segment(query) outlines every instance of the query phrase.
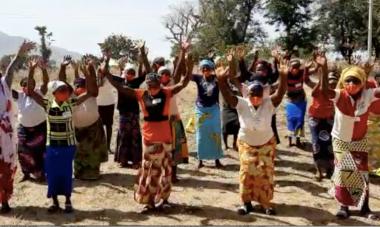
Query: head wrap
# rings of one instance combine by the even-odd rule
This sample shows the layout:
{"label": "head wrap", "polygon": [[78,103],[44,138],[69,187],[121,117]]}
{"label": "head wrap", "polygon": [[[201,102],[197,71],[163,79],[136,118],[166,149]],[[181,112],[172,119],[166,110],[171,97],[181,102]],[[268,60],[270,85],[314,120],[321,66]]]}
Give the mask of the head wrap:
{"label": "head wrap", "polygon": [[344,87],[344,81],[349,77],[354,77],[360,80],[361,81],[361,85],[365,86],[367,78],[367,76],[364,70],[361,68],[357,66],[349,66],[342,71],[339,82],[337,87],[341,89]]}
{"label": "head wrap", "polygon": [[123,72],[123,74],[127,74],[128,72],[132,71],[136,72],[134,65],[131,64],[127,64],[124,69]]}
{"label": "head wrap", "polygon": [[338,81],[339,79],[339,77],[337,76],[335,72],[329,72],[328,77],[329,82],[331,80],[333,80]]}
{"label": "head wrap", "polygon": [[53,80],[55,81],[50,81],[48,84],[48,90],[52,92],[52,93],[56,92],[59,88],[64,87],[68,87],[68,86],[65,82],[58,80]]}
{"label": "head wrap", "polygon": [[263,94],[264,88],[264,86],[260,81],[256,80],[252,82],[248,85],[248,94],[254,94],[256,95]]}
{"label": "head wrap", "polygon": [[210,60],[206,59],[205,59],[201,61],[199,65],[201,69],[205,67],[207,67],[211,69],[214,69],[215,67],[214,63]]}
{"label": "head wrap", "polygon": [[74,81],[74,85],[77,87],[85,87],[86,85],[86,79],[84,78],[78,77],[80,78],[76,78]]}
{"label": "head wrap", "polygon": [[299,59],[295,58],[296,59],[291,59],[290,62],[289,62],[292,67],[299,67],[301,65],[301,61]]}
{"label": "head wrap", "polygon": [[159,85],[160,83],[160,76],[156,73],[148,73],[146,76],[146,77],[145,81],[147,85],[157,85],[155,84]]}
{"label": "head wrap", "polygon": [[164,66],[165,64],[165,58],[163,57],[157,57],[153,60],[153,64],[157,64],[161,66]]}
{"label": "head wrap", "polygon": [[163,66],[159,68],[158,73],[159,76],[162,76],[162,74],[166,73],[170,75],[171,75],[171,71],[168,67],[164,66]]}

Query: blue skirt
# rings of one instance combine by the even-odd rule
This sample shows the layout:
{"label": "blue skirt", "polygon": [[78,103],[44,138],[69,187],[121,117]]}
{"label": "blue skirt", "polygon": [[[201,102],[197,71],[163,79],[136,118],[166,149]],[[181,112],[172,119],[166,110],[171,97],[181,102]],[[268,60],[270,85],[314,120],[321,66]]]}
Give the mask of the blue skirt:
{"label": "blue skirt", "polygon": [[195,115],[196,113],[196,139],[198,159],[201,160],[214,160],[219,159],[223,157],[223,152],[221,144],[221,129],[220,110],[218,104],[211,107],[204,107],[196,106]]}
{"label": "blue skirt", "polygon": [[48,146],[47,148],[45,160],[45,168],[48,186],[48,193],[47,195],[49,199],[53,196],[63,195],[66,196],[71,196],[72,191],[73,187],[73,181],[72,177],[73,171],[73,162],[76,149],[76,146],[68,146],[56,147]]}
{"label": "blue skirt", "polygon": [[304,119],[306,111],[307,102],[304,100],[299,100],[301,101],[293,102],[289,102],[289,100],[286,104],[287,126],[287,127],[290,132],[295,132],[299,130],[303,130],[304,124]]}

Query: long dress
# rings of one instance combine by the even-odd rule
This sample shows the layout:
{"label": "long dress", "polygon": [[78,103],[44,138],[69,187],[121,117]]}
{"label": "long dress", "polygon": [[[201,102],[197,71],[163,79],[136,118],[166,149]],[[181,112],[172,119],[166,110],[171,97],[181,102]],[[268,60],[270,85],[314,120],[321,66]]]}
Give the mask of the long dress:
{"label": "long dress", "polygon": [[275,112],[275,109],[270,98],[264,98],[263,102],[257,110],[252,106],[247,98],[242,98],[238,97],[238,103],[236,108],[239,115],[240,126],[241,126],[238,137],[238,144],[240,164],[239,180],[240,182],[239,187],[241,200],[245,203],[255,201],[259,203],[265,208],[269,208],[274,194],[274,162],[276,142],[271,125],[272,117]]}
{"label": "long dress", "polygon": [[205,79],[202,75],[193,75],[193,81],[197,84],[198,92],[198,96],[195,107],[196,141],[198,160],[215,160],[219,159],[223,157],[223,152],[221,144],[221,120],[219,102],[219,89],[216,81],[215,76],[209,81]]}
{"label": "long dress", "polygon": [[98,108],[95,97],[91,97],[79,105],[76,106],[73,113],[73,120],[75,128],[75,133],[77,141],[77,148],[74,163],[74,175],[77,179],[90,180],[94,180],[100,178],[100,166],[102,162],[106,162],[108,159],[108,154],[107,143],[103,126],[100,116],[98,112]]}
{"label": "long dress", "polygon": [[13,184],[16,171],[17,167],[16,162],[16,152],[13,133],[12,120],[12,106],[11,101],[10,90],[8,86],[5,81],[5,76],[0,79],[0,202],[4,203],[9,201],[13,193]]}
{"label": "long dress", "polygon": [[135,190],[134,197],[135,201],[141,204],[147,204],[158,203],[162,200],[167,200],[170,196],[172,185],[171,179],[172,175],[172,141],[171,128],[169,120],[169,115],[170,101],[172,97],[171,90],[164,88],[154,97],[150,96],[146,90],[140,89],[136,89],[136,95],[144,115],[144,121],[142,129],[143,137],[143,156],[142,165],[138,172],[137,181],[135,185]]}
{"label": "long dress", "polygon": [[[121,166],[125,167],[129,165],[129,161],[133,164],[139,164],[142,159],[142,140],[140,126],[140,111],[139,106],[137,101],[126,96],[119,92],[118,95],[118,102],[117,107],[119,111],[119,128],[117,136],[116,153],[115,151],[114,161],[121,164]],[[134,89],[139,88],[144,81],[144,77],[139,77],[131,81],[127,82],[122,78],[115,76],[113,78],[120,83],[124,85]]]}

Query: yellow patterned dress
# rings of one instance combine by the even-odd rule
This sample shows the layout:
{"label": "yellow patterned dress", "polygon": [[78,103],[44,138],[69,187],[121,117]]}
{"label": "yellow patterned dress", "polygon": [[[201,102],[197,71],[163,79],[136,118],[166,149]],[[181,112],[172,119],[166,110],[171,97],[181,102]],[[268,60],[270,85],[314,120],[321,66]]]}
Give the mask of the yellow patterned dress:
{"label": "yellow patterned dress", "polygon": [[370,174],[380,176],[380,118],[377,114],[377,116],[370,116],[368,126],[369,126],[368,130],[369,150],[369,168]]}
{"label": "yellow patterned dress", "polygon": [[261,204],[265,208],[270,207],[270,202],[273,198],[274,190],[274,161],[276,142],[274,136],[268,143],[261,146],[251,146],[243,141],[238,139],[238,145],[240,160],[240,174],[239,172],[240,183],[239,187],[241,199],[244,203],[255,201]]}

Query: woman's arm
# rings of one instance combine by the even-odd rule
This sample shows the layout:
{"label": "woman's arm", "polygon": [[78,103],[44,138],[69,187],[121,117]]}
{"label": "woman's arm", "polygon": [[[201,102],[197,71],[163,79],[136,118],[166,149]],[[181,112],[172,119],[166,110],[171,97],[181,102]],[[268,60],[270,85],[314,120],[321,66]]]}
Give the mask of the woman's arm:
{"label": "woman's arm", "polygon": [[31,60],[33,61],[29,62],[29,70],[27,86],[28,93],[31,98],[38,104],[44,108],[46,108],[43,97],[34,91],[33,85],[31,84],[34,84],[34,71],[38,64],[37,60]]}
{"label": "woman's arm", "polygon": [[101,71],[104,76],[105,74],[105,76],[113,87],[115,87],[118,91],[119,92],[131,98],[136,98],[136,95],[135,90],[121,84],[113,79],[114,76],[109,72],[109,67],[107,62],[106,60],[106,64],[102,67]]}
{"label": "woman's arm", "polygon": [[47,64],[42,60],[44,59],[40,59],[39,62],[39,66],[42,71],[42,82],[43,82],[40,88],[41,93],[44,95],[46,95],[48,90],[49,76],[48,77]]}
{"label": "woman's arm", "polygon": [[82,103],[88,99],[89,98],[98,96],[98,87],[96,81],[96,73],[94,65],[91,61],[88,65],[83,65],[81,68],[86,80],[86,89],[87,91],[85,95],[81,96],[78,97],[77,103],[78,105]]}
{"label": "woman's arm", "polygon": [[329,88],[328,83],[328,71],[327,60],[325,56],[326,55],[321,54],[319,55],[317,55],[315,60],[319,67],[321,67],[322,71],[321,82],[320,80],[321,85],[321,89],[322,93],[327,94],[328,98],[330,99],[334,99],[336,96],[336,91]]}
{"label": "woman's arm", "polygon": [[183,42],[181,45],[181,49],[179,58],[175,65],[174,71],[173,74],[174,83],[176,84],[181,81],[181,76],[183,69],[184,62],[185,60],[185,56],[190,46],[191,45],[187,42]]}
{"label": "woman's arm", "polygon": [[21,57],[31,50],[35,48],[35,43],[27,41],[24,41],[21,45],[18,51],[15,56],[11,62],[8,66],[5,72],[5,81],[10,89],[11,89],[12,84],[14,76],[14,72],[17,64],[20,60]]}
{"label": "woman's arm", "polygon": [[72,66],[74,70],[74,74],[75,78],[76,79],[80,77],[79,74],[79,65],[77,61],[76,63],[73,59],[73,61],[71,61],[71,66]]}
{"label": "woman's arm", "polygon": [[229,69],[227,68],[225,69],[221,67],[216,70],[216,76],[217,74],[219,88],[225,100],[231,107],[236,108],[236,107],[238,103],[238,99],[233,93],[230,88],[227,81],[228,79],[228,74]]}
{"label": "woman's arm", "polygon": [[142,60],[145,70],[145,72],[146,74],[151,72],[152,71],[148,59],[145,46],[145,41],[139,44],[140,53]]}
{"label": "woman's arm", "polygon": [[190,80],[190,78],[192,75],[194,64],[194,62],[191,55],[188,55],[186,65],[186,75],[182,77],[181,81],[175,85],[171,88],[172,90],[172,94],[176,94],[178,93],[187,86]]}
{"label": "woman's arm", "polygon": [[63,62],[61,63],[60,72],[59,70],[58,80],[65,82],[67,82],[66,68],[71,62],[71,56],[64,56]]}
{"label": "woman's arm", "polygon": [[312,89],[318,84],[314,82],[310,79],[311,72],[310,74],[309,67],[305,67],[304,72],[304,76],[303,74],[305,84],[310,88]]}
{"label": "woman's arm", "polygon": [[271,95],[271,99],[274,106],[277,107],[279,106],[287,90],[288,85],[287,84],[288,73],[289,71],[288,63],[289,62],[285,61],[281,64],[280,69],[279,85],[278,88],[275,93]]}

